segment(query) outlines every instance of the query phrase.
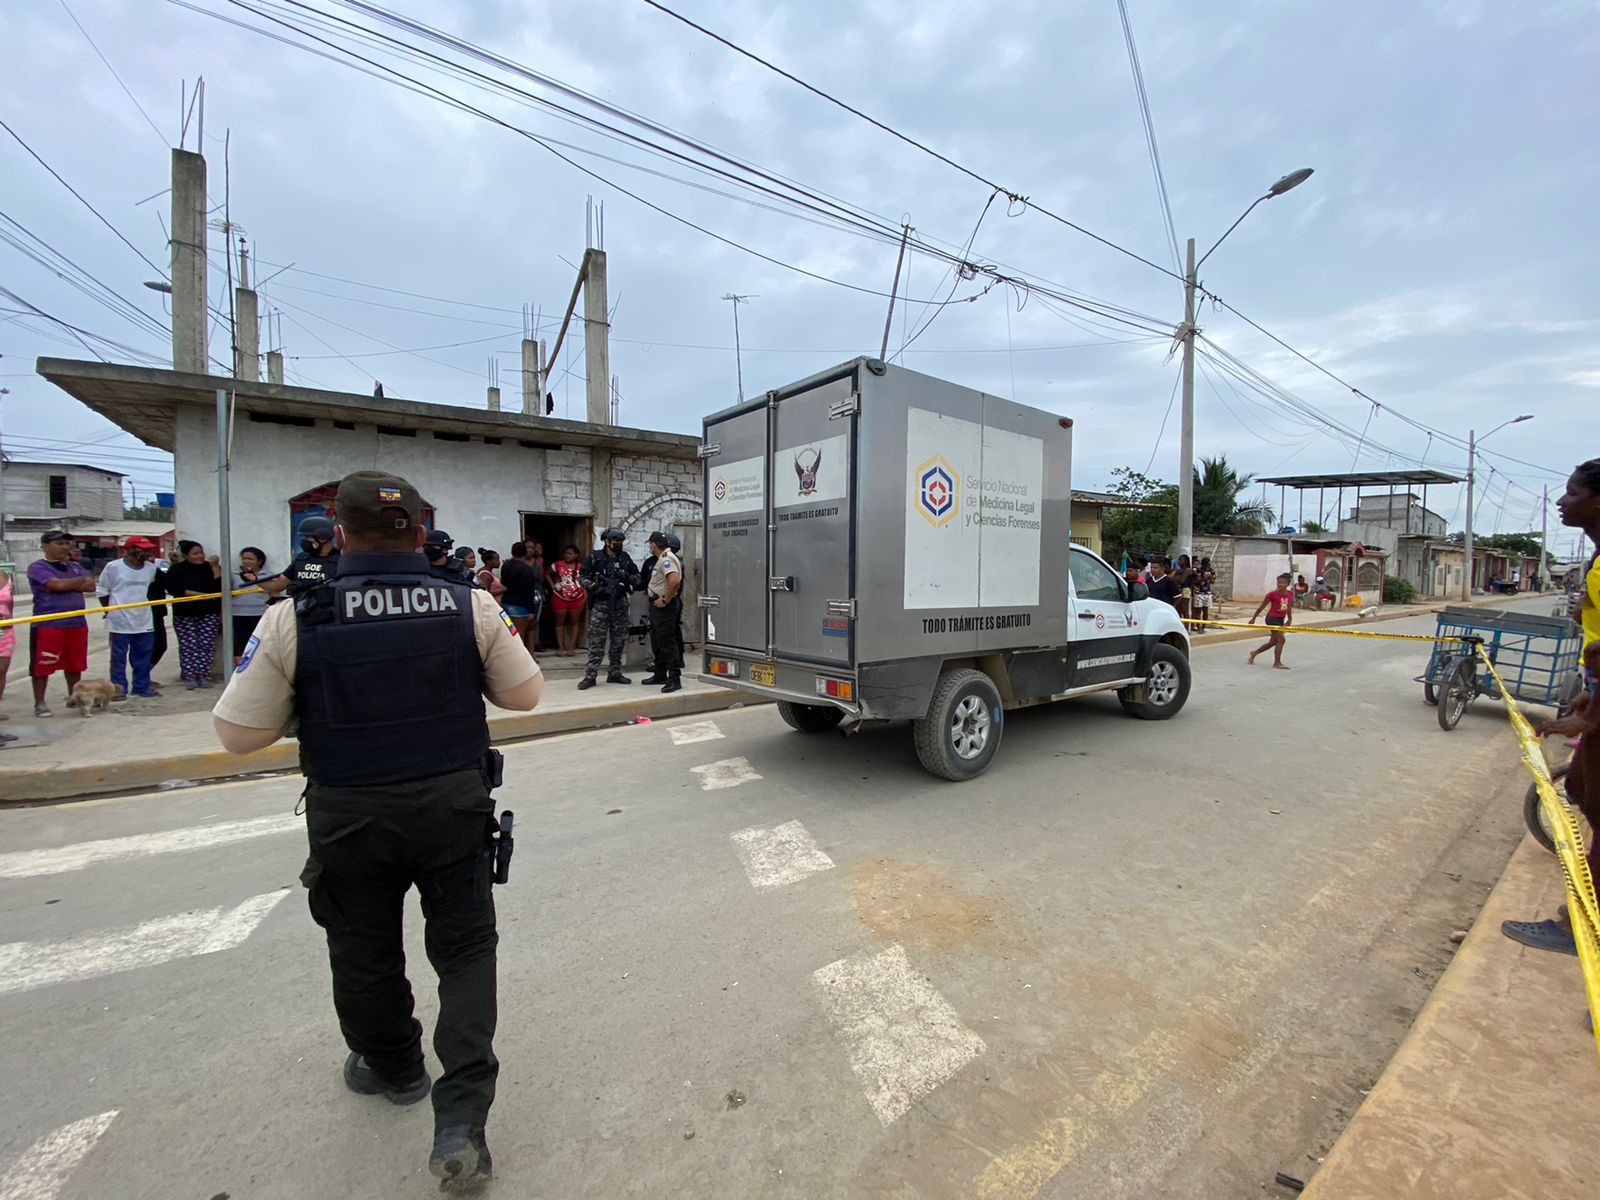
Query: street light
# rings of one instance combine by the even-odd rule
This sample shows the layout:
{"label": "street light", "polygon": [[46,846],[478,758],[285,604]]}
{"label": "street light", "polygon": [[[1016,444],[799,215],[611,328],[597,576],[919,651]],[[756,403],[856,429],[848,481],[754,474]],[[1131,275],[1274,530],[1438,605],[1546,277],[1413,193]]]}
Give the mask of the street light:
{"label": "street light", "polygon": [[1469,454],[1466,483],[1466,514],[1464,524],[1464,565],[1460,597],[1463,602],[1470,602],[1473,571],[1473,516],[1475,473],[1475,454],[1477,441],[1483,440],[1509,425],[1533,419],[1533,414],[1524,414],[1504,421],[1485,434],[1483,439],[1477,439],[1474,431],[1469,431]]}
{"label": "street light", "polygon": [[1185,317],[1181,332],[1184,342],[1182,386],[1183,397],[1181,417],[1177,553],[1193,554],[1194,402],[1194,352],[1195,340],[1194,305],[1198,266],[1205,261],[1258,204],[1278,196],[1300,185],[1314,173],[1312,168],[1301,168],[1284,176],[1272,184],[1265,193],[1254,201],[1197,262],[1194,239],[1188,239],[1185,281]]}

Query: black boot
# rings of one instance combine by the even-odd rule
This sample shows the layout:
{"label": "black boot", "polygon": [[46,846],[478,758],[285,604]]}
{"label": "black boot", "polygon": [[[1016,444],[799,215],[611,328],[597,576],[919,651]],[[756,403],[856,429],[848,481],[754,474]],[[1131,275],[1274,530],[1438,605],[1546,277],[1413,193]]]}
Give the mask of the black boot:
{"label": "black boot", "polygon": [[578,690],[586,690],[595,687],[597,682],[595,677],[591,675],[586,675],[578,684]]}
{"label": "black boot", "polygon": [[658,686],[667,682],[669,676],[658,669],[653,669],[651,674],[641,681],[643,685],[654,686]]}
{"label": "black boot", "polygon": [[394,1105],[408,1105],[416,1103],[428,1096],[431,1088],[431,1079],[424,1069],[416,1079],[403,1083],[396,1083],[380,1077],[362,1056],[352,1053],[345,1063],[343,1072],[346,1085],[351,1091],[364,1095],[383,1095]]}
{"label": "black boot", "polygon": [[616,684],[631,684],[633,681],[619,670],[615,670],[608,673],[606,680],[607,683]]}
{"label": "black boot", "polygon": [[680,674],[679,670],[673,670],[669,672],[667,680],[665,684],[660,690],[664,693],[671,693],[676,692],[682,689]]}
{"label": "black boot", "polygon": [[437,1131],[429,1163],[430,1171],[440,1179],[442,1191],[467,1190],[490,1179],[492,1175],[492,1162],[483,1131],[464,1125],[443,1127]]}

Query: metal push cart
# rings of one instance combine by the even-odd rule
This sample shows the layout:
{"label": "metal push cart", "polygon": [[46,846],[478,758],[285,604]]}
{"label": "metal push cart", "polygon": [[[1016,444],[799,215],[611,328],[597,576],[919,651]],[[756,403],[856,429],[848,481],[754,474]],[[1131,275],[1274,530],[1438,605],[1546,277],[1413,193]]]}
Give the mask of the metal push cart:
{"label": "metal push cart", "polygon": [[1480,695],[1501,696],[1494,679],[1481,665],[1476,648],[1483,645],[1513,700],[1553,706],[1569,703],[1583,686],[1578,667],[1582,636],[1579,627],[1569,619],[1498,609],[1448,607],[1438,614],[1436,636],[1451,640],[1436,642],[1424,672],[1417,680],[1423,684],[1425,702],[1436,706],[1440,728],[1453,730],[1474,698]]}

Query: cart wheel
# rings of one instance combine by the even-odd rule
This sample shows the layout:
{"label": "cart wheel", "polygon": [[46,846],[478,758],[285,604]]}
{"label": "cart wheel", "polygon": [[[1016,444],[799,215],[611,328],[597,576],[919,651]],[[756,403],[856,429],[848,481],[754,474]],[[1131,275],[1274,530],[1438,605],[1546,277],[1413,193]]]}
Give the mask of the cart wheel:
{"label": "cart wheel", "polygon": [[1443,685],[1436,710],[1438,722],[1442,729],[1448,731],[1455,728],[1474,696],[1475,686],[1475,674],[1469,664],[1463,662]]}
{"label": "cart wheel", "polygon": [[1431,706],[1438,704],[1438,698],[1434,686],[1431,682],[1425,682],[1423,686],[1423,696],[1425,703]]}
{"label": "cart wheel", "polygon": [[[1543,809],[1536,784],[1530,784],[1525,794],[1523,807],[1525,822],[1529,830],[1541,846],[1553,853],[1555,849],[1554,835],[1545,822]],[[1560,780],[1569,772],[1570,762],[1549,768],[1552,780]]]}

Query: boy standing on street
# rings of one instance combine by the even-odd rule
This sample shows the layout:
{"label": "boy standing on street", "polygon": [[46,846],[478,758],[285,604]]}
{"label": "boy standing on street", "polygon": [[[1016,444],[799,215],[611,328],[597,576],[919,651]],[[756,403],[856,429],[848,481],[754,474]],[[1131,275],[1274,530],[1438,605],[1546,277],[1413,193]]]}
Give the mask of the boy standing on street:
{"label": "boy standing on street", "polygon": [[[104,615],[110,638],[110,677],[119,701],[129,696],[128,667],[132,667],[132,695],[148,698],[157,696],[150,686],[150,673],[155,640],[153,610],[145,607],[115,611]],[[125,544],[123,558],[108,563],[101,573],[97,589],[102,607],[146,602],[157,568],[151,560],[157,548],[154,543],[142,537],[131,537]]]}

